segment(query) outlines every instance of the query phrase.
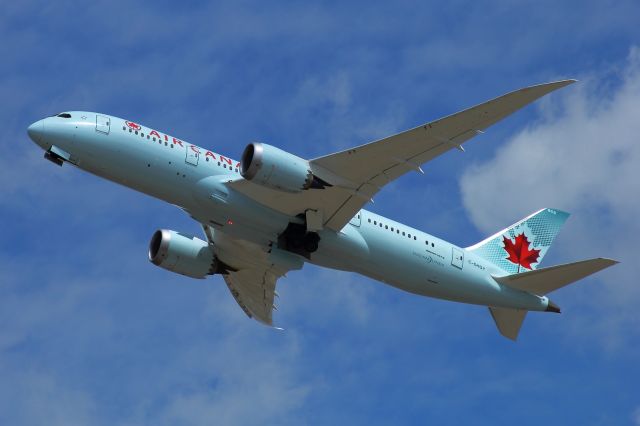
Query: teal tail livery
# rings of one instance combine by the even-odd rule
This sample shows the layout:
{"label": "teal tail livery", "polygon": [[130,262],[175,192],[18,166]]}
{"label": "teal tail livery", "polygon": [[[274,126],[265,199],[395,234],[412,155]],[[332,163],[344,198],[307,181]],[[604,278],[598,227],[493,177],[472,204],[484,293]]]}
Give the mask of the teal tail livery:
{"label": "teal tail livery", "polygon": [[[556,209],[545,208],[534,213],[511,226],[497,233],[466,250],[488,261],[507,273],[505,274],[493,274],[492,278],[498,283],[510,288],[542,296],[615,264],[614,260],[600,258],[581,261],[547,268],[537,269],[569,215],[570,214]],[[516,309],[500,307],[489,307],[490,312],[501,334],[515,341],[528,310]],[[560,313],[560,308],[548,299],[546,311]]]}
{"label": "teal tail livery", "polygon": [[536,269],[547,252],[561,228],[569,216],[569,213],[554,209],[545,208],[540,210],[473,246],[467,248],[467,250],[487,260],[508,273],[513,274]]}
{"label": "teal tail livery", "polygon": [[[67,164],[177,206],[198,223],[204,232],[200,237],[165,228],[152,233],[147,257],[154,266],[198,280],[219,274],[244,314],[268,326],[274,326],[278,280],[308,264],[339,270],[354,272],[413,294],[488,307],[501,334],[515,341],[527,312],[559,312],[558,306],[545,295],[617,262],[606,259],[595,259],[544,268],[539,266],[569,214],[556,209],[543,209],[468,249],[363,208],[387,185],[408,173],[423,173],[422,167],[442,155],[461,155],[464,145],[496,123],[547,94],[572,84],[576,80],[563,80],[521,88],[456,113],[366,144],[311,159],[304,158],[265,143],[248,143],[238,160],[128,119],[87,111],[67,111],[36,121],[27,128],[28,137],[44,151],[44,158],[59,166]],[[309,308],[323,309],[319,303]]]}

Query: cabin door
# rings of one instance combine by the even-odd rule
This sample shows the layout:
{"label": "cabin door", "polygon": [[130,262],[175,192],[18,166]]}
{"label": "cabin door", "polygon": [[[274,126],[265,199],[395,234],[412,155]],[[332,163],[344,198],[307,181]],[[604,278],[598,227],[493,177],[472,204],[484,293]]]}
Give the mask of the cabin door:
{"label": "cabin door", "polygon": [[464,260],[464,253],[461,249],[454,247],[452,249],[452,259],[451,264],[455,267],[461,269],[463,268]]}
{"label": "cabin door", "polygon": [[186,163],[196,166],[198,165],[199,155],[199,150],[197,146],[191,145],[186,145]]}
{"label": "cabin door", "polygon": [[110,118],[105,116],[100,115],[96,115],[96,131],[106,134],[109,134],[110,128]]}

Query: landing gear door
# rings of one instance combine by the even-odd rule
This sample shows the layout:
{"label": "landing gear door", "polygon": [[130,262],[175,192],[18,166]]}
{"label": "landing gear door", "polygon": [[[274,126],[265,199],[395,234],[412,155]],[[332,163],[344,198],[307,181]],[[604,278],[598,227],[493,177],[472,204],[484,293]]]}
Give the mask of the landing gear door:
{"label": "landing gear door", "polygon": [[96,115],[96,131],[106,134],[109,134],[110,128],[110,118],[106,116],[98,115]]}
{"label": "landing gear door", "polygon": [[199,158],[199,150],[197,146],[191,145],[186,145],[186,163],[196,166],[197,166]]}
{"label": "landing gear door", "polygon": [[452,249],[452,258],[451,265],[455,267],[461,269],[463,268],[464,260],[464,253],[461,249],[454,247]]}
{"label": "landing gear door", "polygon": [[350,221],[349,223],[352,225],[359,227],[361,224],[361,211],[359,211]]}

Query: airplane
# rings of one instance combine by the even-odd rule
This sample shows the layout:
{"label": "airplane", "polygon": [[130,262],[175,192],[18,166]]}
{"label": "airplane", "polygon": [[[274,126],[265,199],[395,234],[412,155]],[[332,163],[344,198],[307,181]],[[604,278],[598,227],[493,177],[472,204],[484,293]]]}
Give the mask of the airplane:
{"label": "airplane", "polygon": [[247,145],[238,161],[132,121],[96,112],[70,111],[41,119],[27,127],[28,136],[45,151],[43,157],[60,166],[67,162],[89,172],[177,206],[202,225],[204,238],[163,228],[154,232],[149,243],[148,258],[154,264],[172,272],[199,279],[219,273],[239,306],[247,316],[272,327],[277,280],[289,272],[301,269],[306,262],[328,268],[354,272],[414,294],[487,307],[501,335],[515,341],[528,311],[561,312],[547,294],[619,262],[603,257],[543,268],[538,267],[569,213],[546,207],[466,249],[362,208],[388,183],[409,172],[423,173],[421,165],[451,150],[464,151],[463,144],[499,121],[541,97],[577,81],[563,80],[522,88],[454,114],[377,141],[309,160],[262,142]]}

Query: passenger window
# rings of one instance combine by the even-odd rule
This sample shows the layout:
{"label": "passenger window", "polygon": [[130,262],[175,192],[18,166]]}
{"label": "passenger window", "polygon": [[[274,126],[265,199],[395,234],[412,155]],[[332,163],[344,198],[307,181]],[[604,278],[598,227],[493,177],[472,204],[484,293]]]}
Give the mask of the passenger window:
{"label": "passenger window", "polygon": [[388,229],[388,227],[389,226],[385,225],[385,229]]}

